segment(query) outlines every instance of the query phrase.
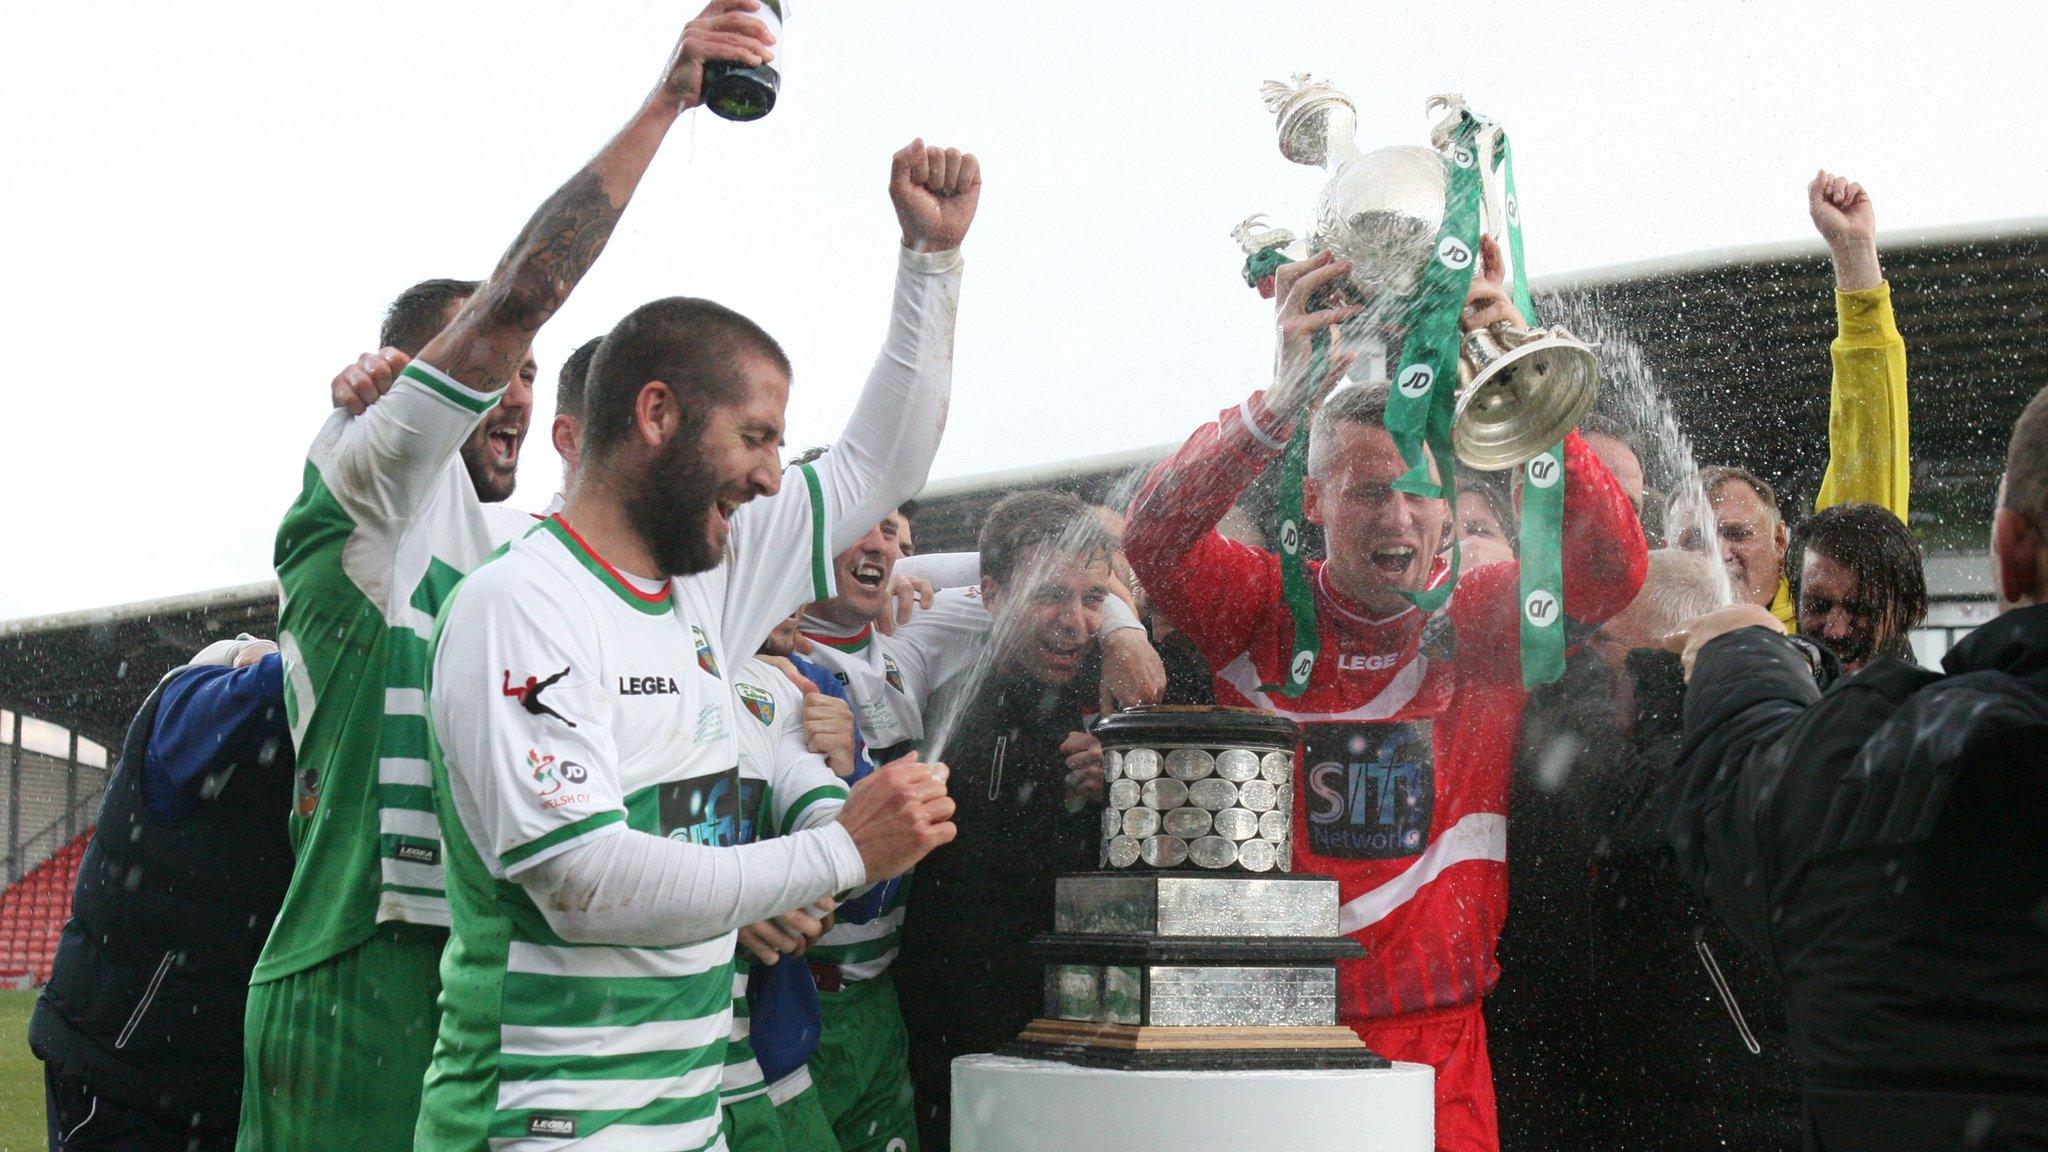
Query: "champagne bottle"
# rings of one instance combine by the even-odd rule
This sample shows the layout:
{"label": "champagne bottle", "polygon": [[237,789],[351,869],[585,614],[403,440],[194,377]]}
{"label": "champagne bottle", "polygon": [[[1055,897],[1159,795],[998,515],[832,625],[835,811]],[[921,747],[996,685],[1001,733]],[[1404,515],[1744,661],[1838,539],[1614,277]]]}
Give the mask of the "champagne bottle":
{"label": "champagne bottle", "polygon": [[[748,66],[735,62],[713,61],[706,64],[704,70],[704,104],[717,115],[732,121],[751,121],[766,116],[774,106],[779,88],[779,73],[772,63]],[[777,40],[776,48],[779,52],[787,0],[760,0],[761,9],[748,14],[760,20]]]}

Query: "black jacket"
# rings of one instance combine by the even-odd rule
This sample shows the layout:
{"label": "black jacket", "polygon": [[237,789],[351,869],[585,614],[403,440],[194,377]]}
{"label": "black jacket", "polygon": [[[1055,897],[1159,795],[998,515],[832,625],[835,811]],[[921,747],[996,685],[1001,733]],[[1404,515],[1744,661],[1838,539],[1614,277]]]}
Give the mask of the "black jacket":
{"label": "black jacket", "polygon": [[910,1039],[910,1062],[926,1149],[946,1147],[951,1059],[964,1054],[992,1051],[1013,1040],[1032,1019],[1043,1014],[1043,962],[1029,948],[1034,936],[1052,930],[1055,880],[1061,874],[1095,869],[1099,864],[1100,806],[1092,802],[1070,811],[1064,786],[1068,770],[1059,746],[1095,707],[1096,679],[1086,674],[1059,688],[996,672],[968,698],[940,758],[951,768],[947,791],[956,804],[957,837],[918,864],[908,904],[901,951],[893,967]]}
{"label": "black jacket", "polygon": [[[289,883],[293,863],[286,823],[293,795],[293,753],[278,681],[249,677],[253,711],[240,726],[229,727],[206,708],[163,706],[167,691],[191,670],[179,670],[160,683],[130,725],[77,877],[71,917],[63,929],[53,969],[31,1020],[30,1046],[50,1066],[135,1109],[153,1110],[197,1128],[233,1130],[239,1113],[243,1058],[243,1023],[249,977]],[[176,724],[210,736],[196,806],[172,820],[154,813],[146,799],[145,758]]]}
{"label": "black jacket", "polygon": [[2048,606],[2007,612],[1964,639],[1945,659],[1946,677],[1883,659],[1821,694],[1795,647],[1767,629],[1748,629],[1718,638],[1701,649],[1687,694],[1683,756],[1670,782],[1667,827],[1682,873],[1709,898],[1716,913],[1783,977],[1788,1028],[1803,1085],[1809,1143],[1819,1149],[2048,1148]]}
{"label": "black jacket", "polygon": [[1562,679],[1532,692],[1524,717],[1509,800],[1509,912],[1499,947],[1502,977],[1485,1004],[1503,1148],[1508,1152],[1560,1148],[1797,1149],[1801,1142],[1797,1082],[1785,1036],[1777,980],[1715,921],[1672,866],[1653,801],[1678,752],[1684,686],[1675,656],[1650,649],[1630,653],[1627,670],[1633,699],[1633,732],[1625,737],[1617,724],[1617,679],[1593,652],[1573,653]]}

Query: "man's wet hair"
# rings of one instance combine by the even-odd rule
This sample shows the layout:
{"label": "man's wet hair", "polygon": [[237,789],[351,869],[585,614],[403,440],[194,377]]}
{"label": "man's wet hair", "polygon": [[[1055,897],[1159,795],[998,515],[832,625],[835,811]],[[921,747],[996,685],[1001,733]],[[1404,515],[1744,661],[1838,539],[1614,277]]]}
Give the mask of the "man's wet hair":
{"label": "man's wet hair", "polygon": [[[1775,488],[1747,468],[1730,465],[1712,465],[1699,469],[1700,490],[1710,502],[1715,493],[1728,483],[1739,482],[1749,487],[1773,516],[1783,519]],[[1679,493],[1674,493],[1674,500]]]}
{"label": "man's wet hair", "polygon": [[587,378],[590,365],[605,337],[593,337],[576,348],[564,362],[559,374],[556,401],[556,414],[569,416],[581,422],[584,416]]}
{"label": "man's wet hair", "polygon": [[982,574],[1000,587],[1008,587],[1032,550],[1051,548],[1057,553],[1090,561],[1099,559],[1106,562],[1116,546],[1091,509],[1074,496],[1055,491],[1033,490],[1011,494],[991,508],[977,538]]}
{"label": "man's wet hair", "polygon": [[1500,526],[1509,547],[1518,551],[1519,524],[1514,499],[1505,473],[1491,473],[1474,470],[1462,470],[1457,474],[1456,489],[1460,500],[1474,499],[1483,502],[1493,514]]}
{"label": "man's wet hair", "polygon": [[920,508],[919,502],[915,498],[904,501],[898,508],[896,512],[908,522],[914,522]]}
{"label": "man's wet hair", "polygon": [[1617,420],[1596,411],[1587,413],[1580,422],[1579,429],[1582,437],[1598,435],[1617,441],[1626,447],[1636,459],[1639,466],[1647,473],[1648,469],[1647,443],[1641,434]]}
{"label": "man's wet hair", "polygon": [[647,303],[626,316],[603,339],[586,374],[583,443],[586,456],[604,458],[629,438],[640,392],[650,381],[663,381],[675,392],[687,415],[700,421],[707,407],[738,398],[742,384],[735,361],[748,351],[768,357],[787,375],[791,363],[777,342],[755,322],[725,306],[701,298],[673,297]]}
{"label": "man's wet hair", "polygon": [[1332,438],[1337,425],[1345,422],[1384,428],[1388,391],[1384,383],[1342,385],[1325,398],[1312,417],[1307,465],[1309,475],[1322,475],[1331,463],[1335,449]]}
{"label": "man's wet hair", "polygon": [[2048,534],[2048,388],[2032,397],[2014,425],[2009,441],[2004,473],[1999,495],[1999,507],[2012,510],[2027,520],[2037,533]]}
{"label": "man's wet hair", "polygon": [[1908,633],[1924,621],[1929,603],[1922,551],[1910,528],[1888,509],[1872,503],[1854,502],[1829,507],[1808,518],[1793,535],[1786,566],[1796,604],[1802,590],[1804,558],[1810,549],[1847,569],[1855,579],[1858,597],[1867,605],[1877,642],[1875,655],[1905,655]]}
{"label": "man's wet hair", "polygon": [[394,347],[411,356],[417,356],[447,324],[452,306],[460,303],[476,292],[481,285],[479,281],[438,278],[419,282],[402,292],[387,308],[380,330],[379,347]]}
{"label": "man's wet hair", "polygon": [[1713,566],[1716,562],[1699,553],[1672,548],[1660,548],[1648,552],[1645,578],[1637,599],[1625,610],[1643,614],[1650,635],[1661,636],[1675,631],[1688,622],[1721,606],[1719,589]]}

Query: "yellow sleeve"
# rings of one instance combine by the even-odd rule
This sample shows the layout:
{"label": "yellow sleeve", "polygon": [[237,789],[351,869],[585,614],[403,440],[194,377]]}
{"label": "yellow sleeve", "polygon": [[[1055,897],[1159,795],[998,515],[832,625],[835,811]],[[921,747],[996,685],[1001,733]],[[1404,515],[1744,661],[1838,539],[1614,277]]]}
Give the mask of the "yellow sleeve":
{"label": "yellow sleeve", "polygon": [[1906,522],[1910,487],[1909,428],[1906,349],[1893,317],[1888,281],[1868,290],[1836,293],[1839,331],[1830,348],[1833,368],[1829,426],[1829,464],[1815,502],[1815,511],[1850,502],[1870,502],[1887,508]]}

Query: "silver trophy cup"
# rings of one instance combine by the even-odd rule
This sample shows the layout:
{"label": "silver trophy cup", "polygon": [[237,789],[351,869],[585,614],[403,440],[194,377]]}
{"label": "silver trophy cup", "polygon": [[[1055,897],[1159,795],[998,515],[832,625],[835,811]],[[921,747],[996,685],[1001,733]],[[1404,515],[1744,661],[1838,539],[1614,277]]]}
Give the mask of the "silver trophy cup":
{"label": "silver trophy cup", "polygon": [[[1441,225],[1448,178],[1449,135],[1440,128],[1437,148],[1398,146],[1362,153],[1356,145],[1357,113],[1351,99],[1330,86],[1298,75],[1291,84],[1266,83],[1263,95],[1275,116],[1281,153],[1291,161],[1327,169],[1332,175],[1319,197],[1305,255],[1328,250],[1352,264],[1339,297],[1368,307],[1370,333],[1347,333],[1361,348],[1354,374],[1385,380],[1390,325],[1416,290]],[[1518,466],[1554,445],[1579,423],[1597,399],[1598,364],[1592,348],[1562,328],[1520,328],[1504,323],[1467,335],[1463,348],[1452,443],[1459,461],[1475,469],[1497,471]],[[1509,211],[1489,160],[1499,134],[1490,127],[1481,134],[1479,166],[1487,185],[1482,214],[1484,231],[1499,236]],[[1249,251],[1293,240],[1288,233],[1257,229],[1255,216],[1233,233]],[[1436,102],[1455,111],[1462,107],[1453,97]]]}

